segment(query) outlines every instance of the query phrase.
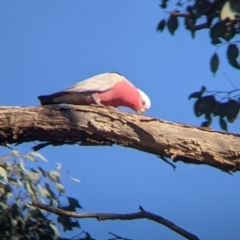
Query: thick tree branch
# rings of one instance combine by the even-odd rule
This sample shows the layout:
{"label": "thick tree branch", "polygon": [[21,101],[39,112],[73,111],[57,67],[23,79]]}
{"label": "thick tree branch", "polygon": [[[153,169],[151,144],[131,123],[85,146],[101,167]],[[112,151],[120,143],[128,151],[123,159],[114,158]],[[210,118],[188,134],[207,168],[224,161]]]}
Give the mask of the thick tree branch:
{"label": "thick tree branch", "polygon": [[110,108],[93,106],[69,106],[23,107],[0,107],[0,144],[19,144],[25,142],[38,141],[53,145],[73,144],[92,145],[110,145],[117,144],[125,147],[129,147],[160,156],[170,158],[174,161],[182,161],[186,163],[205,164],[215,167],[224,171],[240,171],[240,135],[214,131],[207,128],[201,128],[183,124],[177,124],[154,118],[132,114]]}
{"label": "thick tree branch", "polygon": [[188,239],[194,240],[198,240],[199,238],[176,225],[170,221],[160,216],[151,213],[144,210],[141,206],[139,207],[140,211],[140,212],[133,213],[127,214],[105,213],[78,213],[64,210],[57,208],[52,207],[48,205],[38,202],[32,202],[30,204],[39,208],[56,214],[59,215],[67,217],[80,218],[95,218],[99,220],[99,221],[104,220],[127,220],[144,219],[148,219],[156,222],[165,226],[179,234],[184,237]]}

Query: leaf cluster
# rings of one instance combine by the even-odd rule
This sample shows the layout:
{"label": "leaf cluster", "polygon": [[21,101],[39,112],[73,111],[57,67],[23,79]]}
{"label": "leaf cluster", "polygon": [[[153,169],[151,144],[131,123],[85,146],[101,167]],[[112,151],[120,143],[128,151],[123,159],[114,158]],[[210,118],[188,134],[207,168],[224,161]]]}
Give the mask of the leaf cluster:
{"label": "leaf cluster", "polygon": [[[179,18],[184,18],[184,24],[187,31],[189,31],[192,37],[195,38],[195,33],[200,30],[205,29],[209,29],[209,34],[211,42],[214,46],[221,46],[228,45],[226,56],[230,65],[236,69],[240,69],[240,63],[238,59],[239,55],[239,49],[237,45],[240,41],[240,40],[236,39],[240,32],[240,6],[238,0],[218,0],[214,1],[206,0],[201,0],[187,1],[179,0],[175,2],[175,6],[176,6],[174,11],[169,11],[167,19],[163,18],[157,25],[157,31],[161,32],[167,27],[171,35],[174,35],[176,31],[179,27]],[[214,54],[211,59],[210,63],[212,72],[215,74],[218,68],[219,64],[219,58],[217,54]],[[170,1],[162,0],[160,7],[166,9]]]}
{"label": "leaf cluster", "polygon": [[[34,168],[27,168],[28,162],[37,163],[39,159],[47,161],[39,152],[31,152],[26,154],[22,154],[16,150],[12,150],[10,153],[4,156],[0,157],[0,239],[61,239],[60,233],[57,224],[61,226],[64,231],[70,231],[76,228],[80,228],[79,222],[70,218],[59,216],[55,222],[48,212],[33,207],[27,202],[34,201],[38,201],[67,210],[74,211],[78,208],[82,208],[77,199],[66,197],[69,203],[63,206],[58,199],[65,193],[65,189],[60,180],[62,176],[61,167],[58,163],[57,170],[47,171],[40,167]],[[87,236],[77,239],[91,239],[89,234],[84,234]],[[75,181],[79,181],[77,179],[71,178]]]}
{"label": "leaf cluster", "polygon": [[232,123],[237,119],[240,109],[240,89],[236,89],[232,91],[228,92],[211,91],[207,91],[206,87],[204,85],[200,91],[194,92],[190,94],[189,99],[195,99],[195,101],[193,109],[196,117],[205,116],[205,121],[200,125],[203,127],[208,127],[211,125],[213,117],[218,117],[220,126],[222,130],[227,131],[228,127],[227,122]]}

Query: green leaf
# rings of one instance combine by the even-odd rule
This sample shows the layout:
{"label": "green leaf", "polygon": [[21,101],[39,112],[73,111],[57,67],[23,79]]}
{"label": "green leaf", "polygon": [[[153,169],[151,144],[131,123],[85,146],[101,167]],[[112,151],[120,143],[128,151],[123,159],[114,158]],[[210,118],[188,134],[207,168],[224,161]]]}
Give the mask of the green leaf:
{"label": "green leaf", "polygon": [[198,17],[201,17],[201,15],[205,15],[206,9],[212,4],[207,0],[203,0],[205,1],[196,1],[194,7],[194,8],[196,11]]}
{"label": "green leaf", "polygon": [[200,117],[203,113],[203,112],[201,108],[201,98],[197,100],[194,105],[194,114],[197,116],[195,117]]}
{"label": "green leaf", "polygon": [[205,86],[202,86],[201,89],[202,94],[203,93],[207,90]]}
{"label": "green leaf", "polygon": [[28,172],[25,168],[24,163],[22,159],[20,159],[19,164],[19,166],[23,173],[28,173]]}
{"label": "green leaf", "polygon": [[35,152],[30,152],[29,154],[33,155],[33,156],[38,158],[46,162],[48,162],[48,161],[43,155],[38,152],[34,151]]}
{"label": "green leaf", "polygon": [[159,6],[164,9],[167,7],[167,2],[170,0],[162,0],[161,4]]}
{"label": "green leaf", "polygon": [[57,190],[62,193],[66,192],[65,191],[65,190],[64,186],[60,183],[56,183],[55,185]]}
{"label": "green leaf", "polygon": [[38,218],[42,219],[45,219],[45,217],[40,210],[36,209],[32,210],[29,210],[29,213],[31,217],[35,219],[40,219]]}
{"label": "green leaf", "polygon": [[61,177],[60,173],[56,171],[50,171],[49,173],[48,171],[48,176],[50,179],[50,181],[51,179],[54,183],[59,182],[59,177]]}
{"label": "green leaf", "polygon": [[85,232],[85,236],[86,235],[83,239],[84,240],[97,240],[93,238],[92,238],[90,234],[87,232]]}
{"label": "green leaf", "polygon": [[218,22],[212,26],[210,32],[210,36],[212,40],[212,44],[215,45],[221,43],[221,40],[218,38],[222,37],[225,31],[225,29],[223,28],[225,28],[221,22]]}
{"label": "green leaf", "polygon": [[42,175],[45,177],[47,176],[47,172],[45,170],[38,166],[38,168]]}
{"label": "green leaf", "polygon": [[238,69],[240,69],[240,65],[237,60],[238,59],[233,59],[235,60],[229,60],[230,65],[235,68]]}
{"label": "green leaf", "polygon": [[240,65],[237,60],[237,59],[239,55],[239,51],[238,47],[234,44],[230,44],[228,47],[227,51],[227,55],[230,65],[237,69],[240,69]]}
{"label": "green leaf", "polygon": [[4,179],[6,183],[8,183],[8,179],[7,172],[4,168],[0,166],[0,177]]}
{"label": "green leaf", "polygon": [[229,0],[230,4],[230,8],[237,13],[235,14],[239,16],[240,16],[240,7],[239,0]]}
{"label": "green leaf", "polygon": [[20,152],[16,150],[12,150],[12,152],[11,152],[14,157],[18,157],[21,156]]}
{"label": "green leaf", "polygon": [[[0,202],[0,208],[1,212],[3,212],[7,210],[8,206],[6,203],[2,202]],[[1,213],[0,216],[2,215]],[[1,219],[0,221],[1,223]]]}
{"label": "green leaf", "polygon": [[201,97],[202,96],[202,92],[194,92],[190,94],[188,98],[189,100],[193,98],[197,98],[197,99]]}
{"label": "green leaf", "polygon": [[164,19],[162,19],[157,26],[157,31],[161,31],[161,33],[164,29],[165,27],[165,23],[166,24]]}
{"label": "green leaf", "polygon": [[167,22],[169,31],[173,36],[174,34],[174,33],[178,27],[178,20],[176,16],[170,15],[169,19],[168,20],[168,24]]}
{"label": "green leaf", "polygon": [[75,221],[71,221],[71,226],[74,228],[80,228],[79,222],[77,220]]}
{"label": "green leaf", "polygon": [[215,52],[212,57],[210,63],[212,73],[213,71],[214,76],[217,71],[219,64],[219,58],[217,54]]}
{"label": "green leaf", "polygon": [[6,198],[10,198],[13,194],[13,191],[10,185],[9,184],[5,184],[7,185],[4,185],[5,196]]}
{"label": "green leaf", "polygon": [[66,205],[68,206],[58,207],[61,209],[67,211],[75,212],[75,210],[76,210],[74,206],[70,205]]}
{"label": "green leaf", "polygon": [[9,182],[10,184],[18,186],[18,182],[15,178],[11,177],[8,177]]}
{"label": "green leaf", "polygon": [[29,171],[25,174],[29,177],[29,179],[37,181],[40,179],[40,174],[38,173],[36,173]]}
{"label": "green leaf", "polygon": [[43,197],[47,198],[51,196],[48,190],[44,188],[39,184],[38,187],[38,191]]}
{"label": "green leaf", "polygon": [[[217,103],[214,96],[213,95],[209,95],[200,98],[195,102],[194,107],[194,112],[197,117],[199,117],[204,114],[207,116],[209,116],[214,113]],[[208,119],[209,119],[209,117],[205,117]]]}
{"label": "green leaf", "polygon": [[[5,189],[4,185],[1,184],[0,187],[0,196],[3,196],[5,193]],[[0,208],[1,210],[1,206],[0,204]]]}
{"label": "green leaf", "polygon": [[62,169],[62,164],[57,162],[56,163],[57,167],[56,167],[58,171]]}
{"label": "green leaf", "polygon": [[29,160],[33,162],[37,162],[38,161],[34,158],[35,157],[29,154],[26,154],[22,156],[27,160]]}
{"label": "green leaf", "polygon": [[237,46],[235,45],[237,44],[229,44],[227,51],[227,56],[229,60],[232,60],[236,59],[239,55],[239,50]]}
{"label": "green leaf", "polygon": [[57,220],[63,227],[64,231],[69,230],[67,231],[71,231],[72,230],[71,221],[70,217],[58,216]]}
{"label": "green leaf", "polygon": [[238,15],[239,15],[240,11],[240,7],[239,2],[238,0],[228,0],[230,1],[226,1],[221,10],[220,14],[220,18],[222,21],[226,19],[233,20],[231,21],[235,20],[235,16]]}
{"label": "green leaf", "polygon": [[34,188],[34,187],[31,182],[32,181],[26,180],[25,181],[24,186],[27,191],[28,191],[30,195],[35,196],[37,193]]}
{"label": "green leaf", "polygon": [[18,218],[16,217],[21,216],[21,214],[19,210],[19,208],[17,204],[12,204],[11,209],[11,216],[14,218]]}
{"label": "green leaf", "polygon": [[60,237],[60,233],[58,229],[55,225],[55,224],[51,222],[49,225],[53,231],[54,233],[55,239],[61,238]]}
{"label": "green leaf", "polygon": [[188,5],[187,9],[186,7],[186,12],[188,12],[188,14],[185,18],[184,16],[184,23],[187,30],[189,30],[193,39],[195,38],[195,31],[194,27],[196,24],[197,19],[199,18],[196,11],[193,6]]}
{"label": "green leaf", "polygon": [[76,178],[70,177],[68,178],[78,183],[82,182],[78,179]]}
{"label": "green leaf", "polygon": [[50,201],[49,205],[52,206],[58,206],[59,204],[58,200],[53,198],[51,198]]}
{"label": "green leaf", "polygon": [[68,196],[68,201],[70,205],[76,207],[74,208],[78,208],[82,209],[82,208],[77,199],[69,197]]}
{"label": "green leaf", "polygon": [[211,119],[210,119],[206,121],[201,124],[202,127],[209,127],[211,125],[212,121]]}
{"label": "green leaf", "polygon": [[0,157],[0,161],[3,162],[7,161],[10,157],[10,155],[8,154],[4,156],[2,156]]}
{"label": "green leaf", "polygon": [[55,198],[55,194],[54,193],[51,189],[49,184],[47,183],[45,183],[46,190],[50,193],[48,194],[53,198]]}
{"label": "green leaf", "polygon": [[225,120],[221,117],[219,119],[220,126],[222,130],[227,131],[228,131],[227,128],[227,124]]}
{"label": "green leaf", "polygon": [[19,187],[22,187],[23,185],[22,180],[21,182],[18,178],[17,182]]}
{"label": "green leaf", "polygon": [[229,122],[232,123],[235,121],[240,111],[240,103],[237,101],[233,99],[231,99],[227,102],[226,107],[226,115]]}
{"label": "green leaf", "polygon": [[236,33],[235,24],[233,23],[227,23],[229,24],[225,25],[225,31],[223,36],[222,36],[225,40],[229,42],[235,35]]}

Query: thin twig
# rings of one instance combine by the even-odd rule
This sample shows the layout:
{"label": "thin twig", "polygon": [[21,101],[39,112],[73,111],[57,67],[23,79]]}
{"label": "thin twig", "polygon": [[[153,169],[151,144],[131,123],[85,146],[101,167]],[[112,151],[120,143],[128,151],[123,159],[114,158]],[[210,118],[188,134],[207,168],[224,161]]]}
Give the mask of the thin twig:
{"label": "thin twig", "polygon": [[12,146],[11,148],[10,145],[8,143],[4,142],[5,143],[0,143],[0,147],[1,146],[5,147],[11,150],[13,150]]}
{"label": "thin twig", "polygon": [[185,17],[189,16],[190,13],[188,12],[183,12],[173,11],[168,12],[170,13],[170,15],[178,17]]}
{"label": "thin twig", "polygon": [[107,232],[110,234],[114,236],[115,237],[107,240],[132,240],[134,239],[125,238],[117,235],[111,232]]}
{"label": "thin twig", "polygon": [[236,90],[236,87],[231,80],[226,74],[225,72],[223,73],[225,77],[235,90]]}
{"label": "thin twig", "polygon": [[163,156],[158,156],[158,157],[171,166],[172,166],[174,171],[176,170],[176,166],[170,162]]}
{"label": "thin twig", "polygon": [[187,22],[186,23],[189,29],[191,29],[193,31],[202,30],[200,29],[209,28],[210,26],[210,22],[207,22],[209,21],[196,25],[194,25],[191,21],[191,19],[189,19],[186,17],[189,17],[190,13],[188,12],[183,12],[173,11],[169,11],[170,15],[178,17],[181,17],[187,18],[187,19]]}
{"label": "thin twig", "polygon": [[240,91],[240,89],[233,89],[235,90],[227,91],[206,91],[206,93],[213,93],[218,94],[225,93],[229,95],[234,92]]}
{"label": "thin twig", "polygon": [[206,28],[209,28],[210,24],[209,22],[204,22],[206,23],[197,24],[199,25],[194,25],[192,28],[192,30],[196,31],[199,30]]}
{"label": "thin twig", "polygon": [[158,215],[145,211],[141,206],[139,207],[140,211],[140,212],[133,213],[127,214],[105,213],[79,213],[68,211],[63,210],[58,208],[55,208],[45,204],[38,202],[32,201],[34,202],[28,203],[31,205],[59,215],[67,217],[80,218],[95,218],[99,220],[99,221],[104,220],[127,220],[144,219],[148,219],[156,222],[165,226],[179,234],[187,239],[194,240],[199,240],[199,238],[193,234],[181,228],[172,222]]}

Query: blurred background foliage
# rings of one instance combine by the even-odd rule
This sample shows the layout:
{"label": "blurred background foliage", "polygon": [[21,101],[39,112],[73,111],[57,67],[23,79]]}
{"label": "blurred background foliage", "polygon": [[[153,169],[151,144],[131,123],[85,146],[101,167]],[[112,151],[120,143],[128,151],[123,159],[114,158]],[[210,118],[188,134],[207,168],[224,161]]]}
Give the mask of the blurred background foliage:
{"label": "blurred background foliage", "polygon": [[[157,26],[157,31],[163,32],[166,27],[173,36],[180,26],[179,22],[179,18],[184,18],[185,29],[190,32],[191,37],[194,39],[197,31],[206,30],[209,30],[210,42],[216,49],[215,53],[210,58],[210,70],[215,75],[219,68],[220,60],[217,51],[219,47],[226,47],[226,57],[230,65],[236,70],[240,70],[239,51],[240,15],[240,4],[239,0],[217,0],[213,1],[205,0],[179,0],[175,1],[169,0],[162,0],[159,6],[163,11],[167,11],[167,18],[161,19]],[[222,130],[227,131],[227,123],[233,123],[238,116],[240,108],[240,89],[234,86],[234,85],[230,79],[228,79],[233,89],[228,91],[208,91],[204,85],[199,92],[197,91],[190,94],[189,99],[194,99],[195,101],[193,108],[196,117],[204,116],[205,118],[201,125],[203,127],[208,127],[211,125],[213,117],[218,117],[220,126]]]}
{"label": "blurred background foliage", "polygon": [[[61,239],[60,228],[64,231],[70,231],[76,228],[81,229],[79,222],[73,218],[60,216],[55,216],[44,210],[38,209],[30,205],[29,202],[36,201],[40,202],[69,211],[75,211],[82,208],[77,199],[69,197],[65,195],[65,189],[60,180],[62,176],[67,177],[78,183],[80,182],[78,179],[67,176],[68,172],[63,170],[62,165],[58,162],[55,170],[46,171],[41,167],[36,165],[39,160],[47,162],[47,159],[38,152],[31,152],[23,154],[16,150],[12,150],[7,154],[0,157],[0,230],[0,239]],[[89,233],[82,231],[76,236],[70,239],[83,239],[88,240],[92,239]],[[62,205],[59,198],[64,198],[67,200],[67,204]]]}

